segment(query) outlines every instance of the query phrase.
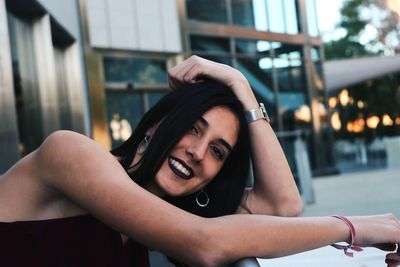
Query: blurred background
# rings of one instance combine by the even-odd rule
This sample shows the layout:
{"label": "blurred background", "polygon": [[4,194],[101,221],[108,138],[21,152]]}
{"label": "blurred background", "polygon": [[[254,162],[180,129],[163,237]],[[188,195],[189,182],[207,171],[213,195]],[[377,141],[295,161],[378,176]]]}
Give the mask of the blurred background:
{"label": "blurred background", "polygon": [[[400,216],[399,198],[400,173],[400,28],[399,24],[400,0],[115,0],[0,0],[0,175],[22,157],[37,148],[47,135],[56,130],[69,129],[88,135],[108,149],[116,146],[129,137],[142,115],[168,91],[167,69],[193,54],[230,65],[240,70],[248,79],[259,101],[264,103],[271,119],[271,123],[284,149],[304,201],[304,216],[338,213],[345,214],[363,214],[392,212]],[[363,263],[350,262],[350,266],[383,266],[383,255],[371,252]],[[338,259],[336,251],[324,250],[318,254],[324,259],[321,263],[306,262],[304,266],[317,266],[327,263],[327,259]],[[267,266],[294,266],[289,259],[262,262]],[[306,255],[295,258],[296,266],[301,266],[302,261],[319,257]],[[334,261],[333,266],[345,266]],[[377,265],[371,262],[378,259]]]}

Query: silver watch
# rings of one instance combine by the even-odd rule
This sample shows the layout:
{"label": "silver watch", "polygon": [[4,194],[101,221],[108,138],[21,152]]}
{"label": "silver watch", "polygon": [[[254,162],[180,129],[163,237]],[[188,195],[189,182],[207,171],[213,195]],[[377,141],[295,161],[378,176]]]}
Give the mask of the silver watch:
{"label": "silver watch", "polygon": [[267,121],[269,124],[270,120],[264,105],[263,103],[259,103],[259,108],[253,109],[250,110],[245,112],[245,116],[248,123],[251,123],[258,120],[263,119]]}

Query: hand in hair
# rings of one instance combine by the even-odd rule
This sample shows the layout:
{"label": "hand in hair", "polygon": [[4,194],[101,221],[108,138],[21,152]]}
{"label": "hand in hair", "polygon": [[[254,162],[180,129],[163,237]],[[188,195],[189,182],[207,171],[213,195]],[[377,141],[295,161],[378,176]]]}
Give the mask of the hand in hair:
{"label": "hand in hair", "polygon": [[194,55],[169,70],[169,84],[172,89],[178,89],[187,84],[191,84],[208,79],[215,80],[230,87],[241,102],[246,110],[258,107],[258,104],[256,99],[247,80],[241,72],[227,65],[215,62]]}

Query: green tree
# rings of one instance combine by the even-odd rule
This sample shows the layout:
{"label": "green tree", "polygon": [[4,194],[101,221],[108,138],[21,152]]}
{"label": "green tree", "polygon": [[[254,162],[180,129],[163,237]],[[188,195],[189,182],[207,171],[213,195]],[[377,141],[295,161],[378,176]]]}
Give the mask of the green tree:
{"label": "green tree", "polygon": [[[344,29],[345,33],[340,39],[331,41],[325,44],[325,55],[327,59],[338,59],[373,55],[392,54],[400,51],[400,47],[399,43],[400,37],[399,15],[388,6],[389,1],[381,0],[350,0],[345,1],[340,11],[342,18],[341,22],[337,26],[338,29]],[[385,115],[389,115],[393,121],[400,116],[400,76],[398,73],[389,75],[352,86],[348,89],[350,97],[353,99],[353,103],[344,107],[340,106],[334,109],[339,112],[343,127],[340,132],[335,133],[337,138],[346,138],[363,137],[370,141],[376,136],[395,135],[400,133],[400,125],[386,126],[382,125],[382,120],[376,130],[367,129],[364,131],[356,134],[348,132],[346,128],[347,123],[354,121],[358,118],[366,118],[372,115],[375,115],[382,119]],[[372,27],[376,29],[376,37],[366,41],[364,33],[367,27]],[[366,105],[361,108],[357,105],[360,101]]]}
{"label": "green tree", "polygon": [[[327,59],[335,59],[373,55],[386,54],[392,54],[400,52],[400,32],[399,15],[395,11],[391,9],[390,2],[383,0],[349,0],[344,2],[340,10],[341,16],[341,21],[335,28],[345,30],[344,36],[337,40],[328,41],[325,45],[325,55]],[[366,38],[365,32],[368,26],[371,29],[375,29],[375,36],[367,41],[361,39]]]}

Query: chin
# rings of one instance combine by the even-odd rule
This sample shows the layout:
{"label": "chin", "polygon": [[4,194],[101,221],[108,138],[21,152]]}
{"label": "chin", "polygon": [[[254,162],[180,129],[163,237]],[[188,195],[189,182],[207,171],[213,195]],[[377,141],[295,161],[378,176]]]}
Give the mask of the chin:
{"label": "chin", "polygon": [[165,192],[167,196],[172,197],[180,197],[185,196],[190,194],[192,193],[185,190],[176,190],[176,188],[172,189],[174,190],[165,190],[164,188],[164,192]]}

